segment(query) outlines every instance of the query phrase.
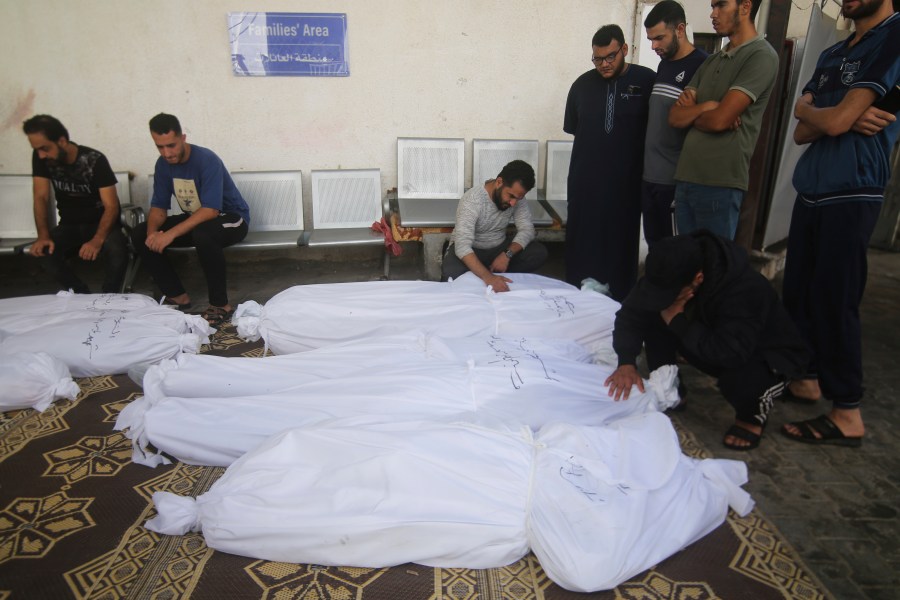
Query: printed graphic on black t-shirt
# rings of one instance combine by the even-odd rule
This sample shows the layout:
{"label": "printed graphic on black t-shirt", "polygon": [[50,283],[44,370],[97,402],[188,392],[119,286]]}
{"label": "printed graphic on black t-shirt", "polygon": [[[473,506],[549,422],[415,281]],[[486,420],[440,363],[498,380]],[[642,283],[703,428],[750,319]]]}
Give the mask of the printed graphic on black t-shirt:
{"label": "printed graphic on black t-shirt", "polygon": [[52,165],[37,157],[37,152],[33,152],[33,176],[46,178],[51,181],[61,222],[72,224],[88,224],[98,223],[103,212],[103,208],[99,193],[100,188],[114,186],[117,180],[105,156],[101,153],[85,146],[79,146],[75,161],[71,165],[61,164]]}

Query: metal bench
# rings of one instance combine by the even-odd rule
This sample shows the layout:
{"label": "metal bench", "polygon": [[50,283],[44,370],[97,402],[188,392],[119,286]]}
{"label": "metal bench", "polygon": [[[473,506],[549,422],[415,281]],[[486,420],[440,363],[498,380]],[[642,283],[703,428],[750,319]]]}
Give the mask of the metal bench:
{"label": "metal bench", "polygon": [[[246,237],[239,242],[225,249],[267,249],[296,247],[304,244],[305,238],[301,171],[262,171],[260,172],[236,172],[230,174],[242,196],[248,205],[250,213],[250,225]],[[175,201],[173,195],[169,215],[182,214],[181,206]],[[153,174],[148,176],[151,197],[153,186]],[[171,250],[189,250],[193,248],[171,248]]]}
{"label": "metal bench", "polygon": [[250,209],[250,226],[246,237],[240,242],[230,247],[236,249],[258,249],[289,248],[303,245],[305,235],[304,226],[301,170],[284,172],[240,172],[230,174]]}
{"label": "metal bench", "polygon": [[[226,248],[226,250],[259,250],[293,248],[302,245],[305,241],[303,213],[302,171],[267,171],[263,172],[243,172],[231,173],[232,178],[249,207],[251,218],[247,235],[242,241]],[[124,289],[131,290],[140,266],[139,255],[128,268]],[[181,209],[173,197],[169,214],[181,214]],[[169,251],[193,251],[192,247],[172,247]],[[152,173],[148,179],[150,193],[152,197],[153,179]]]}
{"label": "metal bench", "polygon": [[397,201],[400,225],[406,228],[454,227],[458,203],[464,192],[465,144],[463,139],[417,138],[397,138],[398,187]]}
{"label": "metal bench", "polygon": [[[0,213],[2,217],[0,227],[0,254],[14,254],[19,253],[37,239],[37,231],[34,219],[34,211],[32,175],[0,175]],[[55,224],[56,211],[51,207],[50,213],[52,222],[51,226]]]}
{"label": "metal bench", "polygon": [[572,141],[547,141],[546,169],[545,180],[545,201],[562,226],[566,224],[567,216],[567,181],[573,143]]}
{"label": "metal bench", "polygon": [[[380,222],[384,214],[380,169],[312,170],[312,205],[313,227],[306,242],[309,247],[360,245],[384,245],[384,234],[372,229],[373,223]],[[388,278],[390,267],[390,253],[384,252],[384,277]]]}
{"label": "metal bench", "polygon": [[[506,164],[514,160],[523,160],[532,166],[537,174],[539,159],[539,148],[537,140],[500,140],[474,139],[473,144],[473,185],[481,185],[487,180],[495,178]],[[539,202],[537,185],[524,196],[529,204],[533,222],[536,227],[548,227],[553,225],[553,219]]]}

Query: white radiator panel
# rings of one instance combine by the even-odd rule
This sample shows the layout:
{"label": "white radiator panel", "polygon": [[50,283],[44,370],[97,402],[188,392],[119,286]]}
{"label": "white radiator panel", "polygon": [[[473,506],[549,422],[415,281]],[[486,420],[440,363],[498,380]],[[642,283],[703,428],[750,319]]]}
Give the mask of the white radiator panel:
{"label": "white radiator panel", "polygon": [[545,178],[546,200],[567,200],[567,181],[573,143],[572,141],[547,141],[546,172]]}
{"label": "white radiator panel", "polygon": [[398,198],[421,199],[459,199],[464,191],[464,157],[465,147],[463,139],[397,138],[398,188]]}
{"label": "white radiator panel", "polygon": [[286,171],[282,172],[240,172],[230,174],[250,209],[250,231],[278,231],[291,230],[302,231],[304,227],[302,191],[302,173],[298,171]]}
{"label": "white radiator panel", "polygon": [[[473,186],[483,185],[485,181],[495,178],[506,164],[517,159],[527,162],[537,172],[539,157],[538,140],[496,140],[474,139],[473,144]],[[524,196],[529,200],[537,200],[537,185]]]}
{"label": "white radiator panel", "polygon": [[314,229],[331,229],[369,227],[384,216],[381,193],[381,178],[379,169],[362,169],[358,170],[312,171],[313,217]]}

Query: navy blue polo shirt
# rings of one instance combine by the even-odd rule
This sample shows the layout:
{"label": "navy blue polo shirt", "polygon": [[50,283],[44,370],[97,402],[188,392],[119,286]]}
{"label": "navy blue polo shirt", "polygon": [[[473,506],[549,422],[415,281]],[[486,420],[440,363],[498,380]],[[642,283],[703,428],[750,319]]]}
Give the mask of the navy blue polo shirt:
{"label": "navy blue polo shirt", "polygon": [[[900,131],[899,119],[874,136],[868,136],[851,131],[837,136],[824,136],[813,142],[799,160],[793,176],[793,184],[802,202],[812,205],[822,205],[848,201],[883,201],[884,189],[891,175],[889,162],[891,151]],[[802,90],[813,94],[815,106],[820,108],[836,106],[852,88],[870,88],[881,98],[900,82],[900,13],[894,13],[864,35],[856,45],[850,46],[851,37],[825,50],[820,57],[811,80]]]}

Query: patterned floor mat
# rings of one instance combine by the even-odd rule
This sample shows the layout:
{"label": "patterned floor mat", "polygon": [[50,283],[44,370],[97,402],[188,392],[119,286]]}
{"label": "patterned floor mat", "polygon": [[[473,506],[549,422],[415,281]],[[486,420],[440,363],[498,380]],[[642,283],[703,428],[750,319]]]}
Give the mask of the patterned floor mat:
{"label": "patterned floor mat", "polygon": [[[756,510],[744,519],[731,514],[725,524],[698,542],[611,591],[589,594],[570,593],[549,581],[532,554],[505,568],[482,570],[432,568],[411,564],[385,569],[342,568],[268,562],[208,550],[199,533],[180,537],[160,536],[143,528],[143,523],[153,515],[152,493],[161,490],[194,496],[204,493],[225,470],[218,468],[189,466],[181,463],[151,469],[131,463],[131,441],[111,429],[121,408],[141,393],[139,388],[124,375],[78,379],[82,392],[75,401],[59,401],[42,414],[29,410],[0,413],[0,600],[10,598],[47,599],[244,598],[310,600],[348,600],[639,599],[814,599],[827,597],[770,523]],[[229,326],[218,333],[205,351],[226,356],[261,356],[261,343],[244,343]],[[706,454],[689,432],[679,431],[684,451],[700,458]]]}

